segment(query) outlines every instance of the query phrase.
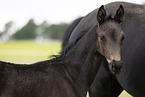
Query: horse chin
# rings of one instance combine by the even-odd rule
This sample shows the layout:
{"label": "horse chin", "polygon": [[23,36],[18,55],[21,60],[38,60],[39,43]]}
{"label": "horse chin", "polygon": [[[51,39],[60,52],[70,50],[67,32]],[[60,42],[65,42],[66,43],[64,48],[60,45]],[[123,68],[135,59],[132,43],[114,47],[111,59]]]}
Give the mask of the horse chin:
{"label": "horse chin", "polygon": [[112,74],[119,74],[123,69],[121,68],[123,68],[122,64],[120,64],[110,63],[109,66],[109,68]]}

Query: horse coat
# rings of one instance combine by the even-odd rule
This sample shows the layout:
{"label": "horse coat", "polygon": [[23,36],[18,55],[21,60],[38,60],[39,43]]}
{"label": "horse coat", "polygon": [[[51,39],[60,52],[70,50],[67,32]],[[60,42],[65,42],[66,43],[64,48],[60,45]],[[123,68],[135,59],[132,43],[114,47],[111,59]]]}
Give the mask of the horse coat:
{"label": "horse coat", "polygon": [[[122,30],[124,31],[125,40],[124,38],[122,49],[122,61],[124,62],[123,66],[123,70],[120,74],[116,75],[117,79],[119,83],[113,87],[112,88],[119,87],[119,94],[122,90],[122,88],[124,89],[132,95],[134,96],[141,97],[145,96],[145,91],[144,93],[145,87],[145,78],[143,75],[145,71],[144,69],[145,67],[145,59],[144,61],[145,55],[145,50],[144,52],[145,46],[144,42],[145,40],[145,6],[143,5],[139,5],[130,3],[122,2],[115,2],[113,3],[112,3],[105,5],[105,10],[106,8],[107,15],[111,15],[113,17],[115,14],[116,9],[117,9],[120,4],[123,5],[125,12],[125,14],[123,22],[121,26],[122,26]],[[98,11],[98,9],[96,9],[84,17],[73,30],[71,35],[69,39],[69,42],[70,44],[76,41],[78,37],[79,37],[83,36],[86,32],[87,31],[84,31],[89,29],[97,23],[96,19],[96,15]],[[97,76],[101,76],[101,71],[100,73],[98,72]],[[112,80],[108,77],[110,81]],[[121,88],[119,85],[119,84],[122,86]],[[106,76],[110,75],[111,73]],[[108,64],[106,63],[105,63],[106,65]],[[104,67],[103,67],[101,68],[106,68]]]}

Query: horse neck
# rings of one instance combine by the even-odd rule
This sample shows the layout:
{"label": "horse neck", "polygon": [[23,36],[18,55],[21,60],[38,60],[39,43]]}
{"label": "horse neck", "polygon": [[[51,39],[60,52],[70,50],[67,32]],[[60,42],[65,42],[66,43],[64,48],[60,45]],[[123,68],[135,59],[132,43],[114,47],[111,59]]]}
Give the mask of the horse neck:
{"label": "horse neck", "polygon": [[98,53],[97,52],[96,46],[97,40],[96,26],[95,26],[85,34],[84,37],[81,38],[70,50],[67,54],[67,57],[71,64],[72,65],[73,65],[78,68],[80,68],[81,73],[80,71],[79,73],[83,76],[83,80],[85,80],[87,85],[87,89],[88,88],[94,79],[100,65],[102,60],[102,56]]}

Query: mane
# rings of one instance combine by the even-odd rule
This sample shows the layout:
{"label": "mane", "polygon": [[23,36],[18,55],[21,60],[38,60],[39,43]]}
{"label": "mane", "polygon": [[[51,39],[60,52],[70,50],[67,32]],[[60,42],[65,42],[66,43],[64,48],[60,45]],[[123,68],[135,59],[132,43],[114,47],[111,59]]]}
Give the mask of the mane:
{"label": "mane", "polygon": [[74,29],[82,19],[84,17],[79,17],[81,18],[78,18],[72,22],[72,24],[66,29],[64,33],[63,37],[62,41],[63,40],[62,44],[62,48],[63,50],[65,46],[69,43],[69,39]]}
{"label": "mane", "polygon": [[[79,34],[79,35],[76,40],[75,40],[66,46],[62,51],[60,57],[64,57],[71,48],[82,38],[85,34]],[[79,33],[85,33],[89,31],[90,29],[91,28],[87,28],[82,31]]]}
{"label": "mane", "polygon": [[59,62],[62,61],[63,58],[59,55],[51,55],[49,58],[51,59],[46,61],[49,63]]}
{"label": "mane", "polygon": [[28,66],[35,65],[36,67],[36,64],[42,66],[39,64],[46,63],[53,64],[62,63],[62,59],[64,63],[65,62],[67,62],[63,60],[65,59],[63,58],[59,55],[51,55],[51,59],[37,62],[36,63],[28,64],[20,64],[9,62],[4,61],[0,61],[0,66],[2,66],[2,64],[5,65],[7,64],[12,65],[19,66],[17,67]]}

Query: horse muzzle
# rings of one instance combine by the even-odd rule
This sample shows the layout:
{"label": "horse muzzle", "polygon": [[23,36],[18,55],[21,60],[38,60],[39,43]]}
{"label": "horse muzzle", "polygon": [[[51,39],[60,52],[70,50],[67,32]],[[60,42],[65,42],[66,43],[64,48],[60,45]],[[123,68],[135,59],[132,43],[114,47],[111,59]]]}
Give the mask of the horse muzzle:
{"label": "horse muzzle", "polygon": [[119,74],[122,70],[123,66],[123,62],[122,61],[118,61],[112,60],[109,64],[109,68],[113,74]]}

